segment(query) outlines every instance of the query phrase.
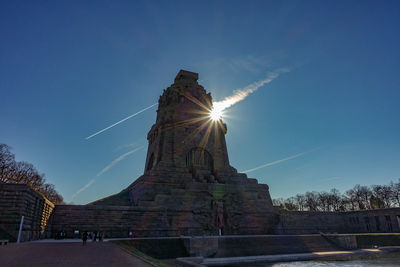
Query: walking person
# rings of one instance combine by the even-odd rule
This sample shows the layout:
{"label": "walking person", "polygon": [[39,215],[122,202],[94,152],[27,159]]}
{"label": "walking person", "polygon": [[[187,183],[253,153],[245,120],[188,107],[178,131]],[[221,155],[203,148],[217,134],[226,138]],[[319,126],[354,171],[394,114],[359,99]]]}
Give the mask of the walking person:
{"label": "walking person", "polygon": [[103,242],[104,238],[104,232],[100,232],[99,235],[99,242]]}
{"label": "walking person", "polygon": [[88,233],[85,231],[84,233],[83,231],[82,237],[82,241],[83,241],[82,245],[84,246],[86,243],[88,237]]}

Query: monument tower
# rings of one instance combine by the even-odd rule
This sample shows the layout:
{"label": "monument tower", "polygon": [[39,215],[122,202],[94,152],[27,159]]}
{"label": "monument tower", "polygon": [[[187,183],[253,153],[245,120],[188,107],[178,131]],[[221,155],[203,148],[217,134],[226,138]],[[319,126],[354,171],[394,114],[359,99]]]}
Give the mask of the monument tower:
{"label": "monument tower", "polygon": [[187,174],[182,177],[185,181],[212,182],[224,183],[226,179],[233,178],[230,174],[236,171],[229,164],[228,156],[225,139],[225,135],[227,131],[226,125],[220,121],[212,121],[209,115],[212,108],[212,99],[210,93],[207,94],[204,88],[197,83],[198,77],[197,73],[181,70],[175,78],[175,83],[165,90],[162,96],[160,96],[156,122],[152,127],[148,134],[149,145],[146,162],[145,174],[149,175],[159,173],[164,171],[171,172],[171,170],[181,174]]}
{"label": "monument tower", "polygon": [[228,128],[221,119],[211,120],[210,115],[212,108],[212,97],[198,82],[198,73],[181,70],[177,75],[173,84],[165,90],[159,98],[156,121],[147,135],[148,147],[144,174],[120,193],[92,203],[98,205],[136,206],[148,210],[154,210],[155,227],[159,232],[155,235],[184,234],[194,234],[198,235],[222,233],[231,234],[250,234],[269,233],[275,223],[275,214],[267,185],[258,183],[256,179],[247,178],[246,174],[237,172],[229,163],[225,137]]}

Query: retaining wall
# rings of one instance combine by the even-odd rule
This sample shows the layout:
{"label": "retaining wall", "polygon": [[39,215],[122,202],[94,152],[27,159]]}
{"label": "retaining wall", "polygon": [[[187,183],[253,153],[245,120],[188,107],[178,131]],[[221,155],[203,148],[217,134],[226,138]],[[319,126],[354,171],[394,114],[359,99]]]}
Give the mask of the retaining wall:
{"label": "retaining wall", "polygon": [[383,233],[400,232],[400,208],[391,208],[387,209],[383,209],[345,212],[321,212],[299,211],[287,211],[281,210],[279,213],[279,222],[276,226],[275,231],[276,234],[315,234],[320,232],[327,233]]}
{"label": "retaining wall", "polygon": [[38,239],[47,236],[47,232],[45,230],[47,223],[54,206],[52,203],[43,196],[25,184],[0,183],[0,230],[7,238],[14,242],[17,238],[21,219],[24,215],[24,220],[21,237],[21,242]]}

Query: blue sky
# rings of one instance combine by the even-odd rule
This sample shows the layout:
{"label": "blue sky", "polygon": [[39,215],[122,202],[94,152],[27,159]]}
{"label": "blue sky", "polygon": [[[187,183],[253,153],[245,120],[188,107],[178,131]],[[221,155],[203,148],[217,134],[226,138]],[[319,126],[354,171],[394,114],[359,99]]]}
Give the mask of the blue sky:
{"label": "blue sky", "polygon": [[[17,159],[33,163],[69,202],[78,190],[89,183],[88,187],[75,196],[73,203],[82,204],[119,192],[143,173],[147,144],[146,135],[156,118],[155,107],[88,140],[85,137],[156,102],[163,89],[169,86],[180,69],[199,72],[201,83],[217,101],[232,94],[234,90],[266,78],[269,73],[281,68],[291,69],[225,111],[228,130],[226,137],[231,164],[240,171],[249,169],[305,152],[300,156],[251,172],[249,176],[269,185],[272,197],[286,197],[312,190],[328,190],[335,187],[343,192],[356,184],[385,184],[400,177],[400,72],[399,34],[400,4],[396,1],[115,1],[1,1],[0,6],[0,142],[10,145]],[[112,167],[102,172],[106,166],[122,156]]]}

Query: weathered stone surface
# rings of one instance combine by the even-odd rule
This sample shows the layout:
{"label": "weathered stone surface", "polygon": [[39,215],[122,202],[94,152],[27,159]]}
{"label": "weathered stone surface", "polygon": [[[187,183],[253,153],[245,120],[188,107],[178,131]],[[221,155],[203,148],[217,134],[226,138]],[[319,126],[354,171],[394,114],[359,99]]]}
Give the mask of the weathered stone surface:
{"label": "weathered stone surface", "polygon": [[219,240],[218,238],[206,237],[201,237],[183,238],[183,242],[187,252],[188,252],[189,256],[193,257],[194,256],[211,257],[217,254],[218,250],[218,246]]}
{"label": "weathered stone surface", "polygon": [[279,221],[275,228],[275,233],[280,234],[313,234],[321,232],[326,233],[369,233],[367,232],[383,233],[400,232],[400,208],[390,208],[386,209],[368,210],[345,212],[329,212],[293,211],[279,211]]}
{"label": "weathered stone surface", "polygon": [[24,216],[24,222],[22,230],[21,241],[27,241],[37,239],[46,236],[45,229],[47,223],[54,206],[50,201],[40,194],[24,184],[20,184],[0,183],[0,230],[4,233],[10,236],[13,240],[17,239],[21,217]]}
{"label": "weathered stone surface", "polygon": [[147,263],[131,253],[128,253],[110,242],[105,242],[87,243],[83,248],[81,243],[73,242],[51,243],[44,243],[30,242],[22,244],[0,247],[0,266],[33,266],[37,267],[62,266],[123,266],[146,267],[154,267],[155,265]]}
{"label": "weathered stone surface", "polygon": [[339,248],[348,250],[352,250],[357,249],[357,240],[356,235],[352,234],[331,234],[325,235],[327,234],[322,234],[322,236],[332,243],[336,244]]}

